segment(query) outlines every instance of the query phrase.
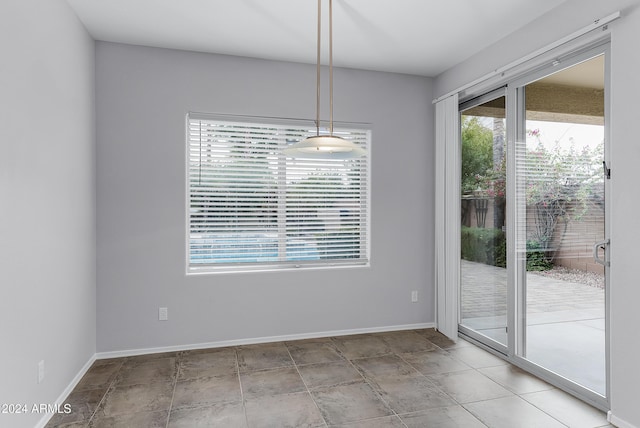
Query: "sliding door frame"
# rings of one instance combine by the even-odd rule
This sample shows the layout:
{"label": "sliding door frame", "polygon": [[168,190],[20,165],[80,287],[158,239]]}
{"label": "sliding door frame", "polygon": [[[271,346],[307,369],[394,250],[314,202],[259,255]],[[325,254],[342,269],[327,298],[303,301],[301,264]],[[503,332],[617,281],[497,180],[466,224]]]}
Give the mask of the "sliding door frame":
{"label": "sliding door frame", "polygon": [[[458,331],[465,336],[483,344],[504,355],[508,355],[508,349],[509,339],[507,336],[507,345],[501,343],[489,337],[477,332],[469,327],[462,325],[462,317],[463,313],[462,308],[462,275],[460,275],[460,289],[458,293],[459,298],[458,307]],[[507,100],[507,86],[502,86],[480,96],[459,104],[459,114],[460,118],[459,122],[461,125],[463,112],[486,103],[503,97]],[[507,335],[510,330],[508,317],[510,312],[507,309]],[[507,302],[511,299],[509,288],[507,286]],[[505,115],[508,116],[508,106],[505,106]],[[461,270],[460,262],[458,259],[458,269]],[[458,230],[458,243],[459,241],[460,230]],[[505,146],[507,140],[508,136],[505,140]],[[460,197],[457,202],[460,203]],[[510,264],[507,261],[507,266]]]}
{"label": "sliding door frame", "polygon": [[[609,164],[611,144],[610,122],[610,41],[607,37],[581,47],[575,48],[541,64],[534,66],[500,82],[490,89],[474,96],[461,96],[459,107],[460,113],[476,100],[478,104],[499,96],[493,96],[501,91],[506,93],[506,142],[507,160],[506,179],[507,183],[506,194],[507,274],[507,347],[463,327],[459,327],[459,334],[495,354],[501,356],[511,363],[604,411],[610,410],[610,292],[609,269],[605,267],[605,348],[606,392],[604,396],[579,385],[522,357],[526,352],[526,248],[516,248],[517,241],[527,242],[517,238],[526,232],[519,220],[526,208],[524,200],[516,200],[524,192],[517,192],[516,152],[519,143],[523,144],[526,136],[524,87],[530,83],[588,60],[600,55],[604,55],[605,63],[605,111],[604,128],[605,144],[605,163]],[[605,178],[605,237],[610,237],[610,205],[606,198],[610,194],[611,180]],[[460,300],[461,290],[457,293]],[[460,236],[458,229],[458,241]]]}
{"label": "sliding door frame", "polygon": [[[516,365],[603,410],[609,410],[610,380],[610,320],[609,295],[610,291],[609,268],[605,268],[605,373],[606,391],[604,396],[579,385],[564,377],[549,371],[526,359],[526,330],[527,326],[526,295],[526,249],[515,247],[517,241],[526,243],[526,237],[521,235],[526,232],[518,220],[523,218],[524,202],[515,200],[507,214],[508,221],[507,234],[511,238],[507,240],[508,255],[517,260],[510,265],[514,271],[510,275],[515,285],[507,288],[515,290],[515,300],[509,302],[513,304],[514,329],[510,328],[516,336],[512,342],[515,346],[510,347],[509,360]],[[608,42],[575,53],[529,73],[507,85],[507,99],[511,101],[511,110],[506,113],[511,120],[512,127],[507,129],[507,140],[511,150],[507,152],[510,156],[511,165],[507,173],[507,183],[512,182],[511,189],[507,189],[507,196],[512,202],[517,196],[516,187],[519,183],[516,171],[515,154],[518,144],[522,144],[526,137],[525,98],[525,86],[547,76],[569,68],[600,55],[604,55],[605,66],[604,81],[605,106],[604,129],[605,144],[604,161],[609,165],[610,135],[609,99],[610,95],[610,46]],[[610,193],[610,180],[604,179],[605,201],[605,222],[604,229],[605,237],[610,237],[610,205],[607,201],[607,197]]]}

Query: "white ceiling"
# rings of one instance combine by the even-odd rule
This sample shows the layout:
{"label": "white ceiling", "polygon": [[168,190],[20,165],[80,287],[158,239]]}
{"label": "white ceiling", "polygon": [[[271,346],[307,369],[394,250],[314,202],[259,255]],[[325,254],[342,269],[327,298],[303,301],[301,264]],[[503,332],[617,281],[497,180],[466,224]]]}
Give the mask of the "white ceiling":
{"label": "white ceiling", "polygon": [[[334,0],[334,62],[336,66],[431,76],[435,76],[561,4],[563,0]],[[317,0],[67,0],[93,37],[98,40],[206,52],[315,64]],[[327,23],[328,0],[323,0],[323,23]],[[327,33],[324,29],[323,42],[325,49]]]}

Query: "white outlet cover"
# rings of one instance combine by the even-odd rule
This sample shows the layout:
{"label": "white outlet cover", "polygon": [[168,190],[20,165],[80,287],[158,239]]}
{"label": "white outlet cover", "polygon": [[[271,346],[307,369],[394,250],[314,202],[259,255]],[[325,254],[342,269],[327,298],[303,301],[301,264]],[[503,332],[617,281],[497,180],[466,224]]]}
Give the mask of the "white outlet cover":
{"label": "white outlet cover", "polygon": [[418,300],[418,291],[412,291],[411,296],[411,301],[413,302],[417,302]]}
{"label": "white outlet cover", "polygon": [[164,321],[168,320],[168,308],[164,307],[160,307],[158,313],[159,319],[160,321]]}

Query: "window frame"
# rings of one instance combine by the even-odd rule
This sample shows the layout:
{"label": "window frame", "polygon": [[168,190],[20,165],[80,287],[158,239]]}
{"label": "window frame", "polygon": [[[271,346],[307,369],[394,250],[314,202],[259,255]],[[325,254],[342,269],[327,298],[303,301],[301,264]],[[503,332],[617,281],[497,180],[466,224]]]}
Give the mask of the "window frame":
{"label": "window frame", "polygon": [[[254,116],[216,114],[189,111],[185,116],[185,158],[183,164],[185,168],[185,261],[186,275],[203,275],[225,273],[235,273],[281,271],[305,269],[330,269],[339,268],[370,267],[371,189],[371,157],[372,125],[365,123],[341,122],[334,122],[334,129],[336,133],[353,131],[365,134],[366,145],[365,166],[361,174],[364,180],[360,190],[362,197],[359,231],[362,237],[357,241],[364,256],[359,258],[306,260],[302,261],[290,260],[255,262],[208,263],[198,264],[191,263],[191,208],[190,157],[191,153],[190,142],[190,122],[195,120],[229,122],[242,122],[253,125],[262,126],[279,126],[286,125],[296,129],[307,130],[311,135],[315,135],[315,122],[310,120]],[[282,224],[287,225],[286,221],[277,225],[279,230],[277,240],[280,250],[287,245],[286,232],[282,240]],[[286,217],[286,205],[283,211],[280,201],[278,211],[278,217]],[[277,162],[286,166],[288,157],[281,155]],[[278,194],[286,190],[287,186],[285,182],[284,187],[278,187]],[[278,186],[282,185],[281,177],[278,177]],[[321,126],[321,134],[327,131]]]}

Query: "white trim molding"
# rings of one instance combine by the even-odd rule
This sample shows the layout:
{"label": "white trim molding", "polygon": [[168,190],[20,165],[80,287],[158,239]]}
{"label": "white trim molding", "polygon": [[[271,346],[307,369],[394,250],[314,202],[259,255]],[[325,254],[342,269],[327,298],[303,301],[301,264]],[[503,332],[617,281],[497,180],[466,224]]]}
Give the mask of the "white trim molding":
{"label": "white trim molding", "polygon": [[[82,378],[87,372],[91,367],[96,360],[96,354],[95,354],[89,358],[89,359],[59,396],[54,403],[54,407],[61,408],[65,401],[69,395],[78,384]],[[54,413],[45,413],[35,426],[35,428],[44,428],[50,420],[54,415]]]}
{"label": "white trim molding", "polygon": [[607,420],[613,425],[619,428],[638,428],[638,427],[628,422],[617,417],[613,414],[611,410],[607,412]]}
{"label": "white trim molding", "polygon": [[398,331],[424,329],[436,327],[434,323],[417,323],[402,325],[386,326],[367,328],[330,331],[311,333],[241,339],[172,346],[163,347],[132,349],[119,351],[101,352],[97,353],[95,357],[96,360],[111,358],[116,358],[159,353],[226,347],[278,342],[320,338],[337,336]]}

